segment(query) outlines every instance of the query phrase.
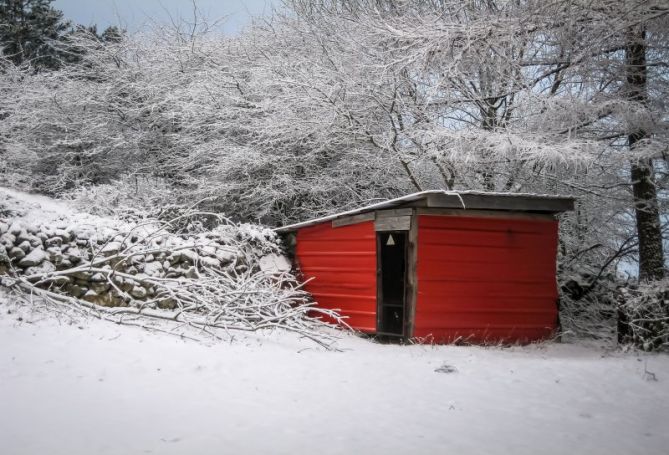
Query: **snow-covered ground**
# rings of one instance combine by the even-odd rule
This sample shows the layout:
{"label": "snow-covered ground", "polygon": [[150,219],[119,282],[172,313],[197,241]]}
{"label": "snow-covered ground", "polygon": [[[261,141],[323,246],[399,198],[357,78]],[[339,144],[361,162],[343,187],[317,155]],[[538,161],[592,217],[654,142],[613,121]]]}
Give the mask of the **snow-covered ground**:
{"label": "snow-covered ground", "polygon": [[81,320],[72,325],[51,315],[30,312],[0,298],[0,424],[0,454],[86,454],[357,453],[411,454],[436,453],[666,454],[669,446],[669,356],[607,351],[600,348],[550,343],[525,347],[501,348],[381,345],[347,334],[339,343],[340,352],[327,351],[287,333],[240,337],[236,341],[205,344],[95,320]]}
{"label": "snow-covered ground", "polygon": [[[336,352],[324,350],[311,341],[283,332],[235,336],[235,341],[201,343],[97,320],[67,317],[24,302],[20,306],[0,286],[0,454],[190,454],[319,453],[420,454],[424,453],[551,454],[668,454],[669,447],[669,357],[569,344],[549,343],[525,347],[500,348],[384,345],[343,333]],[[47,223],[73,218],[96,227],[112,221],[74,212],[67,203],[0,188],[2,205],[24,221]]]}

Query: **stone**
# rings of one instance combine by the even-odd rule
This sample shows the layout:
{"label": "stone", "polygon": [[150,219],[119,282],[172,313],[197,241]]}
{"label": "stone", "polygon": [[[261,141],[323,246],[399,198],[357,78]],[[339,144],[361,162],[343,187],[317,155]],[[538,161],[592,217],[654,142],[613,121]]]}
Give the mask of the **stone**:
{"label": "stone", "polygon": [[93,282],[95,283],[91,283],[90,288],[92,290],[98,294],[102,294],[110,290],[110,284],[107,282]]}
{"label": "stone", "polygon": [[59,237],[50,237],[44,242],[44,246],[48,248],[51,247],[59,247],[61,246],[63,242],[61,238]]}
{"label": "stone", "polygon": [[23,258],[18,263],[20,267],[29,267],[38,265],[47,259],[47,254],[44,250],[37,248],[39,249],[34,249],[27,255]]}
{"label": "stone", "polygon": [[18,221],[14,221],[10,226],[8,229],[8,232],[15,236],[19,235],[23,229],[24,229],[22,224]]}
{"label": "stone", "polygon": [[83,294],[82,299],[92,303],[95,303],[98,298],[98,294],[94,291],[89,289]]}
{"label": "stone", "polygon": [[97,273],[92,274],[89,279],[92,282],[105,282],[107,281],[105,275],[99,272],[95,272]]}
{"label": "stone", "polygon": [[196,252],[189,249],[184,249],[179,251],[175,252],[171,255],[169,260],[173,264],[180,262],[186,262],[190,264],[194,264],[199,260],[199,256]]}
{"label": "stone", "polygon": [[25,230],[22,230],[21,233],[16,236],[16,242],[19,243],[27,242],[30,243],[30,240],[34,238],[34,236],[30,234]]}
{"label": "stone", "polygon": [[9,227],[7,223],[1,222],[0,223],[0,235],[5,233],[8,231]]}
{"label": "stone", "polygon": [[170,297],[168,297],[158,301],[157,306],[162,309],[175,309],[177,306],[177,302],[174,298]]}
{"label": "stone", "polygon": [[130,263],[134,265],[137,264],[141,263],[145,261],[145,256],[141,254],[137,254],[139,255],[134,255],[130,257]]}
{"label": "stone", "polygon": [[10,258],[8,254],[5,246],[0,244],[0,264],[6,264],[10,263]]}
{"label": "stone", "polygon": [[72,296],[76,298],[78,298],[84,295],[85,291],[82,287],[76,284],[72,284],[66,288],[66,292]]}
{"label": "stone", "polygon": [[73,264],[79,264],[81,261],[82,259],[83,258],[78,255],[69,254],[71,253],[68,250],[68,254],[66,258],[66,259]]}
{"label": "stone", "polygon": [[19,260],[25,257],[25,252],[20,248],[16,247],[12,247],[9,251],[8,253],[10,257],[16,260]]}
{"label": "stone", "polygon": [[20,248],[26,253],[30,252],[32,249],[32,247],[29,241],[25,240],[18,244],[19,249]]}
{"label": "stone", "polygon": [[51,247],[46,249],[47,254],[48,252],[49,260],[57,264],[60,264],[64,258],[64,256],[60,248],[56,247]]}
{"label": "stone", "polygon": [[113,241],[108,243],[102,248],[101,253],[103,255],[108,257],[116,254],[120,251],[122,250],[122,243],[120,242]]}
{"label": "stone", "polygon": [[147,290],[144,288],[140,286],[135,286],[128,292],[134,297],[140,299],[145,298],[147,295]]}
{"label": "stone", "polygon": [[48,260],[43,260],[39,265],[27,267],[24,272],[24,274],[29,276],[32,275],[36,275],[47,274],[56,271],[56,266]]}
{"label": "stone", "polygon": [[148,275],[153,276],[158,276],[162,275],[163,271],[163,267],[161,263],[159,262],[146,262],[148,263],[144,264],[144,268],[143,272]]}
{"label": "stone", "polygon": [[209,245],[207,245],[200,248],[201,253],[207,256],[216,257],[217,248],[213,246]]}
{"label": "stone", "polygon": [[216,257],[221,263],[225,265],[230,263],[234,261],[235,260],[237,256],[234,251],[220,248],[216,250]]}
{"label": "stone", "polygon": [[91,276],[91,272],[82,271],[78,271],[73,273],[72,272],[72,276],[77,279],[86,282],[88,282]]}
{"label": "stone", "polygon": [[80,257],[80,258],[84,256],[84,252],[77,246],[70,246],[67,250],[68,256],[75,256]]}
{"label": "stone", "polygon": [[16,241],[16,237],[12,234],[8,232],[0,236],[0,243],[2,243],[5,247],[10,248],[14,246]]}
{"label": "stone", "polygon": [[209,268],[220,268],[220,262],[218,259],[210,257],[205,256],[201,256],[199,260],[202,265]]}
{"label": "stone", "polygon": [[196,267],[189,267],[184,274],[185,277],[191,279],[197,279],[200,277]]}
{"label": "stone", "polygon": [[65,229],[56,229],[55,233],[54,234],[59,237],[65,242],[70,242],[68,241],[72,240],[72,236],[70,232],[69,232]]}

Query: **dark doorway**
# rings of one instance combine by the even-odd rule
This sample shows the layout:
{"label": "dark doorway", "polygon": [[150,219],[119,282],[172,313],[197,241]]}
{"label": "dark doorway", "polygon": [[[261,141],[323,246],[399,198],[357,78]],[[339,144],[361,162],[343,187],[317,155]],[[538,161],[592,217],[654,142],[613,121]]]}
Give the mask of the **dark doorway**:
{"label": "dark doorway", "polygon": [[405,299],[405,288],[407,240],[407,232],[398,231],[382,232],[377,233],[378,276],[377,334],[383,335],[404,336]]}

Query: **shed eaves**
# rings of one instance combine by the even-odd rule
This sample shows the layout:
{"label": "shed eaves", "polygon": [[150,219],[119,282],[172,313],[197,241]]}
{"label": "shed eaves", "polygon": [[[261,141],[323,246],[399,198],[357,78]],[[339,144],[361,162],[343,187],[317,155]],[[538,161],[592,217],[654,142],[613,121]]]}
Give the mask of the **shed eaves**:
{"label": "shed eaves", "polygon": [[341,218],[365,213],[373,211],[397,208],[410,205],[418,201],[426,201],[427,206],[434,207],[461,209],[521,211],[531,212],[558,213],[574,209],[574,198],[569,196],[549,195],[525,193],[506,193],[471,191],[427,190],[388,200],[351,210],[277,228],[274,232],[281,233],[290,232],[302,228]]}

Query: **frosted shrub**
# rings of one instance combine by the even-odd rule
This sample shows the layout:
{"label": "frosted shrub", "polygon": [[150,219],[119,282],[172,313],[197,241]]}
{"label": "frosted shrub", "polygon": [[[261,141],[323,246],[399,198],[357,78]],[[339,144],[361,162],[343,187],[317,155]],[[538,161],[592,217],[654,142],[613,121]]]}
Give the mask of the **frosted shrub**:
{"label": "frosted shrub", "polygon": [[622,290],[624,301],[620,304],[619,309],[621,320],[620,342],[630,342],[646,351],[669,351],[669,278],[664,280],[642,284],[635,288],[629,287]]}

